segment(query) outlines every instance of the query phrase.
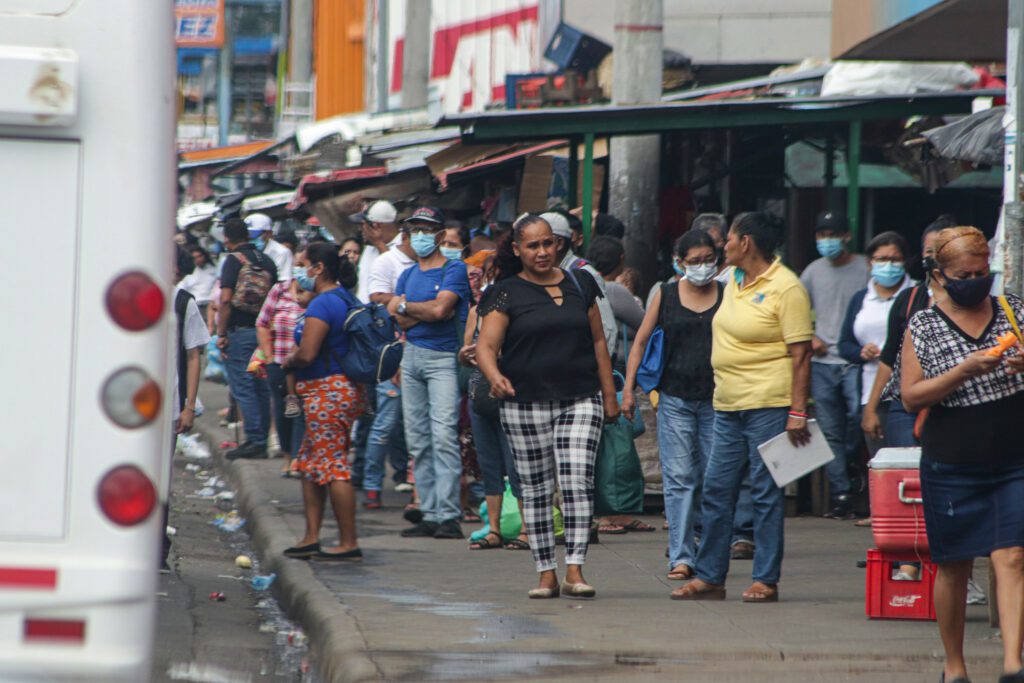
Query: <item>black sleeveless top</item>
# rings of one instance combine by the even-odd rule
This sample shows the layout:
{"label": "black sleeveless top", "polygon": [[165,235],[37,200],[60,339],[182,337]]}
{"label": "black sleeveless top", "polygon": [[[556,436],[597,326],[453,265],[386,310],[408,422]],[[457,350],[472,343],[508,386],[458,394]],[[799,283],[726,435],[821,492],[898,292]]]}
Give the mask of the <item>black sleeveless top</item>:
{"label": "black sleeveless top", "polygon": [[711,363],[712,339],[712,320],[721,305],[724,287],[721,283],[714,283],[718,290],[716,303],[708,310],[698,313],[684,307],[680,301],[677,282],[662,284],[659,323],[663,330],[665,343],[663,372],[659,391],[684,400],[711,400],[714,392],[714,378]]}

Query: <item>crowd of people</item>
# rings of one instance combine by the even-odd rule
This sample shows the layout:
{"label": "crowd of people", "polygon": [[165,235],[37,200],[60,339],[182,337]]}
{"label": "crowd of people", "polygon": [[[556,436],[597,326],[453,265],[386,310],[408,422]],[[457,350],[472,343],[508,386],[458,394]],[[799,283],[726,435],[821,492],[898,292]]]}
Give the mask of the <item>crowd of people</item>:
{"label": "crowd of people", "polygon": [[[603,533],[654,529],[626,514],[594,519],[595,468],[604,426],[638,412],[640,377],[658,367],[648,392],[656,411],[667,542],[667,579],[684,582],[670,594],[673,600],[725,600],[730,560],[753,559],[753,581],[741,597],[747,603],[777,602],[784,554],[784,495],[759,454],[758,446],[785,432],[795,449],[811,439],[808,422],[815,418],[834,457],[824,468],[832,501],[825,516],[864,524],[865,461],[884,446],[923,446],[921,477],[931,557],[939,566],[935,605],[947,658],[945,680],[963,680],[963,617],[973,557],[990,555],[997,575],[1008,675],[1019,671],[1024,597],[1024,466],[1013,454],[1013,419],[1024,394],[1024,358],[1013,349],[1004,357],[986,352],[1008,334],[1016,334],[1024,308],[1018,298],[992,298],[988,246],[982,233],[943,215],[923,231],[921,282],[909,277],[915,253],[898,232],[881,232],[857,255],[844,215],[826,210],[814,224],[818,257],[798,276],[780,260],[782,221],[766,212],[699,215],[673,248],[672,277],[643,292],[641,274],[626,268],[622,223],[600,214],[586,255],[580,216],[565,210],[523,215],[510,226],[471,233],[436,207],[418,206],[400,220],[396,206],[379,199],[349,218],[358,229],[340,244],[317,235],[303,241],[259,213],[225,222],[220,263],[188,237],[178,254],[180,291],[189,294],[181,313],[180,429],[191,426],[196,355],[207,327],[226,359],[230,395],[246,438],[225,456],[230,460],[267,457],[271,424],[284,462],[281,474],[302,479],[306,532],[285,555],[342,562],[362,559],[354,522],[359,501],[367,511],[380,509],[389,467],[397,495],[406,496],[404,538],[464,539],[464,523],[484,521],[468,548],[531,550],[539,579],[529,598],[595,597],[597,589],[582,576],[588,545]],[[383,306],[404,340],[400,372],[365,385],[348,379],[342,366],[352,343],[347,322],[354,310]],[[519,533],[505,538],[501,519],[508,495],[514,496],[523,519]],[[328,501],[339,526],[338,544],[323,545],[319,533]],[[556,547],[565,545],[563,580],[559,580]],[[921,568],[910,563],[897,570],[912,579]],[[481,521],[475,504],[485,499],[487,516]]]}

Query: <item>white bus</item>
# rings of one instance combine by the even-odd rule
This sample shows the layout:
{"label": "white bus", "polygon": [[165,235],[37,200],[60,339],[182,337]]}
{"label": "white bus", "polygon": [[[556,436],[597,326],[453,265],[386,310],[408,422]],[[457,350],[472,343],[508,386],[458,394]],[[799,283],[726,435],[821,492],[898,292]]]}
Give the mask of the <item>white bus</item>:
{"label": "white bus", "polygon": [[175,208],[173,3],[166,0],[0,0],[0,283],[0,388],[0,681],[144,681],[150,678],[161,517],[172,437],[164,388],[169,377],[171,239]]}

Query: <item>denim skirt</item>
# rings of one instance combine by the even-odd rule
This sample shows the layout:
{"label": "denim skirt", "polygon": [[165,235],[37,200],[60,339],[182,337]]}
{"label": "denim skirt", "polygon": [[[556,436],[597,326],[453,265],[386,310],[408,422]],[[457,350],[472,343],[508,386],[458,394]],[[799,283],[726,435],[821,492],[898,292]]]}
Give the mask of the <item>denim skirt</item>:
{"label": "denim skirt", "polygon": [[966,464],[942,463],[921,458],[920,473],[924,514],[932,561],[940,563],[966,560],[990,555],[992,551],[1002,548],[1024,547],[1024,463]]}

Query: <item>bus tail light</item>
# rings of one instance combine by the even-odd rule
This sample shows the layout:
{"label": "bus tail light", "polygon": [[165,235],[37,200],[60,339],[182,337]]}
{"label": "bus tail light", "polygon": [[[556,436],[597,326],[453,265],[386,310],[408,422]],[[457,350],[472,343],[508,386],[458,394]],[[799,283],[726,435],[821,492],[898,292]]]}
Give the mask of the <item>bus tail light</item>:
{"label": "bus tail light", "polygon": [[111,318],[121,327],[130,331],[139,331],[147,329],[159,321],[163,314],[165,302],[163,291],[150,277],[143,273],[134,271],[122,275],[113,281],[108,288],[106,296],[106,305]]}
{"label": "bus tail light", "polygon": [[109,519],[120,526],[133,526],[146,520],[155,508],[157,501],[157,493],[154,485],[144,472],[134,465],[121,465],[109,471],[100,482],[97,492],[99,506]]}
{"label": "bus tail light", "polygon": [[24,623],[24,640],[29,641],[44,641],[66,643],[83,643],[85,639],[85,621],[79,620],[27,618]]}
{"label": "bus tail light", "polygon": [[119,426],[130,429],[138,428],[149,424],[159,416],[161,404],[161,391],[155,381],[141,368],[129,367],[115,372],[106,382],[102,390],[102,405],[108,417]]}

